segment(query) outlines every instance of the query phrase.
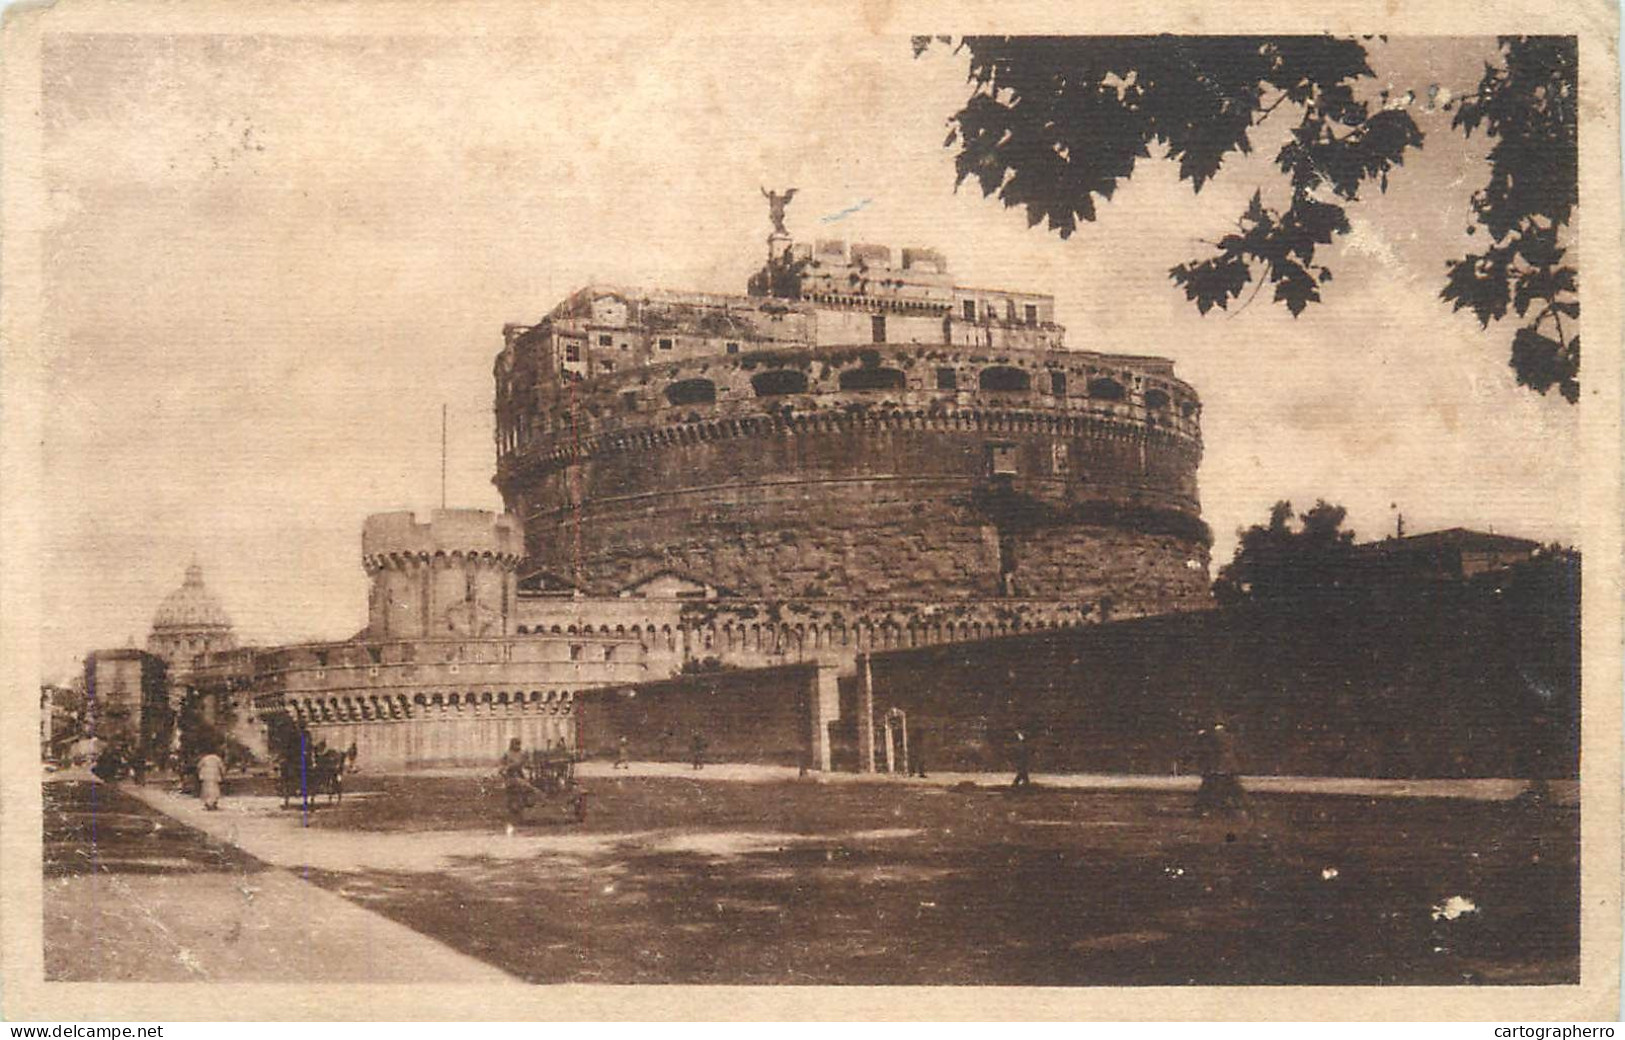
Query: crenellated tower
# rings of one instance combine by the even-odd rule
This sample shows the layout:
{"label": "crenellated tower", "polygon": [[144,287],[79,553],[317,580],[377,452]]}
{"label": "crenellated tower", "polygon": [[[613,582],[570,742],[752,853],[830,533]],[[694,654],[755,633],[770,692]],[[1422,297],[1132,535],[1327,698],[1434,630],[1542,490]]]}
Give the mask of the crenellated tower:
{"label": "crenellated tower", "polygon": [[524,555],[522,530],[516,517],[481,510],[445,509],[433,511],[428,523],[420,523],[413,512],[376,513],[365,520],[362,537],[362,559],[370,578],[368,639],[377,640],[500,636],[512,633],[518,566]]}

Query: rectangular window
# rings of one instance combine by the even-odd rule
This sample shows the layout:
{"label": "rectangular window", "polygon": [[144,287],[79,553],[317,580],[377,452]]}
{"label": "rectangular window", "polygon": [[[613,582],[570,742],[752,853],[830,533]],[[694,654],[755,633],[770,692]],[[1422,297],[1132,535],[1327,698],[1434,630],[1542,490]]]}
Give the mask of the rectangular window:
{"label": "rectangular window", "polygon": [[1054,396],[1065,396],[1067,391],[1067,384],[1066,373],[1059,371],[1053,371],[1050,373],[1051,381],[1051,391]]}
{"label": "rectangular window", "polygon": [[1007,443],[989,443],[988,448],[988,456],[991,475],[1017,475],[1018,469],[1015,445]]}
{"label": "rectangular window", "polygon": [[614,363],[608,360],[600,362],[601,371],[605,373],[612,373],[614,370]]}
{"label": "rectangular window", "polygon": [[565,349],[565,360],[569,363],[575,363],[581,361],[581,352],[579,340],[566,340]]}
{"label": "rectangular window", "polygon": [[875,343],[886,343],[886,317],[883,315],[874,315],[871,320],[872,334],[872,341]]}
{"label": "rectangular window", "polygon": [[1016,305],[1014,300],[1006,300],[1006,319],[1009,323],[1014,324],[1016,320]]}
{"label": "rectangular window", "polygon": [[1038,306],[1030,303],[1025,306],[1025,321],[1028,326],[1035,326],[1038,324]]}
{"label": "rectangular window", "polygon": [[726,342],[726,354],[737,354],[739,351],[739,342]]}
{"label": "rectangular window", "polygon": [[963,303],[963,315],[965,320],[970,321],[975,321],[976,317],[976,302],[973,300],[965,300]]}
{"label": "rectangular window", "polygon": [[638,396],[636,391],[630,391],[622,393],[622,401],[624,410],[631,412],[637,410],[638,400]]}
{"label": "rectangular window", "polygon": [[583,647],[580,645],[570,645],[570,660],[575,661],[579,661],[583,659]]}
{"label": "rectangular window", "polygon": [[936,373],[936,384],[938,390],[957,390],[957,371],[952,368],[937,368]]}
{"label": "rectangular window", "polygon": [[608,334],[601,334],[599,337],[599,346],[613,346],[613,336]]}
{"label": "rectangular window", "polygon": [[669,350],[673,349],[673,340],[669,338],[661,338],[658,342],[658,346],[660,350]]}

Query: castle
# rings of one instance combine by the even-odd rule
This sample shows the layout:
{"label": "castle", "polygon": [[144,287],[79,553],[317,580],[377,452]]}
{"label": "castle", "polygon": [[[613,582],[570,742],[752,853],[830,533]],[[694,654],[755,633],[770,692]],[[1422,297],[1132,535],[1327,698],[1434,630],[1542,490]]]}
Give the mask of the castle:
{"label": "castle", "polygon": [[279,647],[214,647],[180,666],[186,685],[229,705],[250,734],[278,714],[379,767],[488,762],[512,735],[531,745],[575,740],[577,694],[700,671],[809,662],[850,673],[859,654],[1207,607],[1209,539],[1197,496],[1201,403],[1164,358],[1068,349],[1049,295],[959,286],[938,252],[830,242],[796,246],[780,227],[769,241],[769,259],[739,296],[589,285],[533,325],[508,325],[495,366],[497,483],[507,511],[437,510],[424,522],[405,512],[367,518],[361,556],[370,578],[368,625],[353,640]]}
{"label": "castle", "polygon": [[590,286],[570,296],[535,326],[508,326],[496,366],[497,487],[527,534],[523,592],[605,598],[642,595],[659,579],[710,605],[695,613],[736,629],[751,609],[774,603],[806,631],[858,626],[993,631],[1162,613],[1207,605],[1208,532],[1201,520],[1196,478],[1201,452],[1199,399],[1162,358],[1066,349],[1050,296],[959,286],[936,251],[904,249],[897,265],[885,247],[822,242],[813,248],[783,244],[740,296]]}

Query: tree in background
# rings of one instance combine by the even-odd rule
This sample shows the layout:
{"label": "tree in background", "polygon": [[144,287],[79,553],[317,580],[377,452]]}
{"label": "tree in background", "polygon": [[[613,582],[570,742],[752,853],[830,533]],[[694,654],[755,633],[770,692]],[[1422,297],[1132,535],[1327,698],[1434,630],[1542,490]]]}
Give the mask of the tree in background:
{"label": "tree in background", "polygon": [[190,689],[182,699],[176,718],[180,731],[179,761],[175,764],[183,773],[193,768],[200,757],[211,751],[220,752],[228,768],[237,768],[254,763],[255,756],[249,747],[232,735],[236,712],[224,699],[216,698],[212,711],[208,703],[208,695]]}
{"label": "tree in background", "polygon": [[[1230,156],[1252,153],[1252,132],[1272,118],[1296,120],[1274,160],[1289,188],[1286,206],[1268,205],[1262,186],[1211,255],[1172,267],[1170,277],[1203,314],[1241,296],[1249,283],[1274,285],[1273,298],[1296,316],[1319,299],[1333,273],[1316,252],[1350,230],[1345,207],[1371,188],[1382,192],[1410,149],[1421,148],[1424,135],[1405,108],[1415,96],[1362,98],[1355,88],[1372,77],[1365,37],[969,37],[959,43],[970,55],[971,96],[950,119],[958,182],[973,178],[983,190],[1067,239],[1082,221],[1097,219],[1096,199],[1108,200],[1156,142],[1198,193]],[[1573,37],[1504,37],[1501,66],[1487,66],[1476,92],[1456,100],[1452,127],[1470,135],[1480,128],[1493,139],[1489,182],[1472,197],[1475,223],[1491,240],[1485,251],[1451,262],[1442,297],[1457,309],[1469,307],[1485,327],[1513,310],[1528,322],[1514,334],[1510,361],[1520,383],[1543,393],[1555,386],[1569,402],[1577,401],[1579,362],[1577,276],[1560,242],[1577,200],[1577,45]],[[915,37],[916,56],[932,43],[932,37]]]}
{"label": "tree in background", "polygon": [[1273,505],[1268,521],[1240,532],[1240,541],[1232,561],[1220,569],[1214,584],[1215,597],[1223,607],[1249,603],[1271,606],[1299,605],[1344,586],[1352,572],[1354,531],[1342,528],[1347,509],[1321,500],[1311,509],[1295,518],[1291,502],[1282,500]]}

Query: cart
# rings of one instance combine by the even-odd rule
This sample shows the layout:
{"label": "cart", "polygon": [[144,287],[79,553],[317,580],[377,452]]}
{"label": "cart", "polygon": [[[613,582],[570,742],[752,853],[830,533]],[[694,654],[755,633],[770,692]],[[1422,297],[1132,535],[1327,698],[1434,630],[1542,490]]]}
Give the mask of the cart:
{"label": "cart", "polygon": [[531,750],[524,763],[520,774],[506,777],[505,789],[509,818],[516,823],[522,820],[527,809],[542,805],[544,813],[557,811],[570,821],[583,822],[586,817],[586,795],[575,775],[577,759],[573,753],[565,750]]}

